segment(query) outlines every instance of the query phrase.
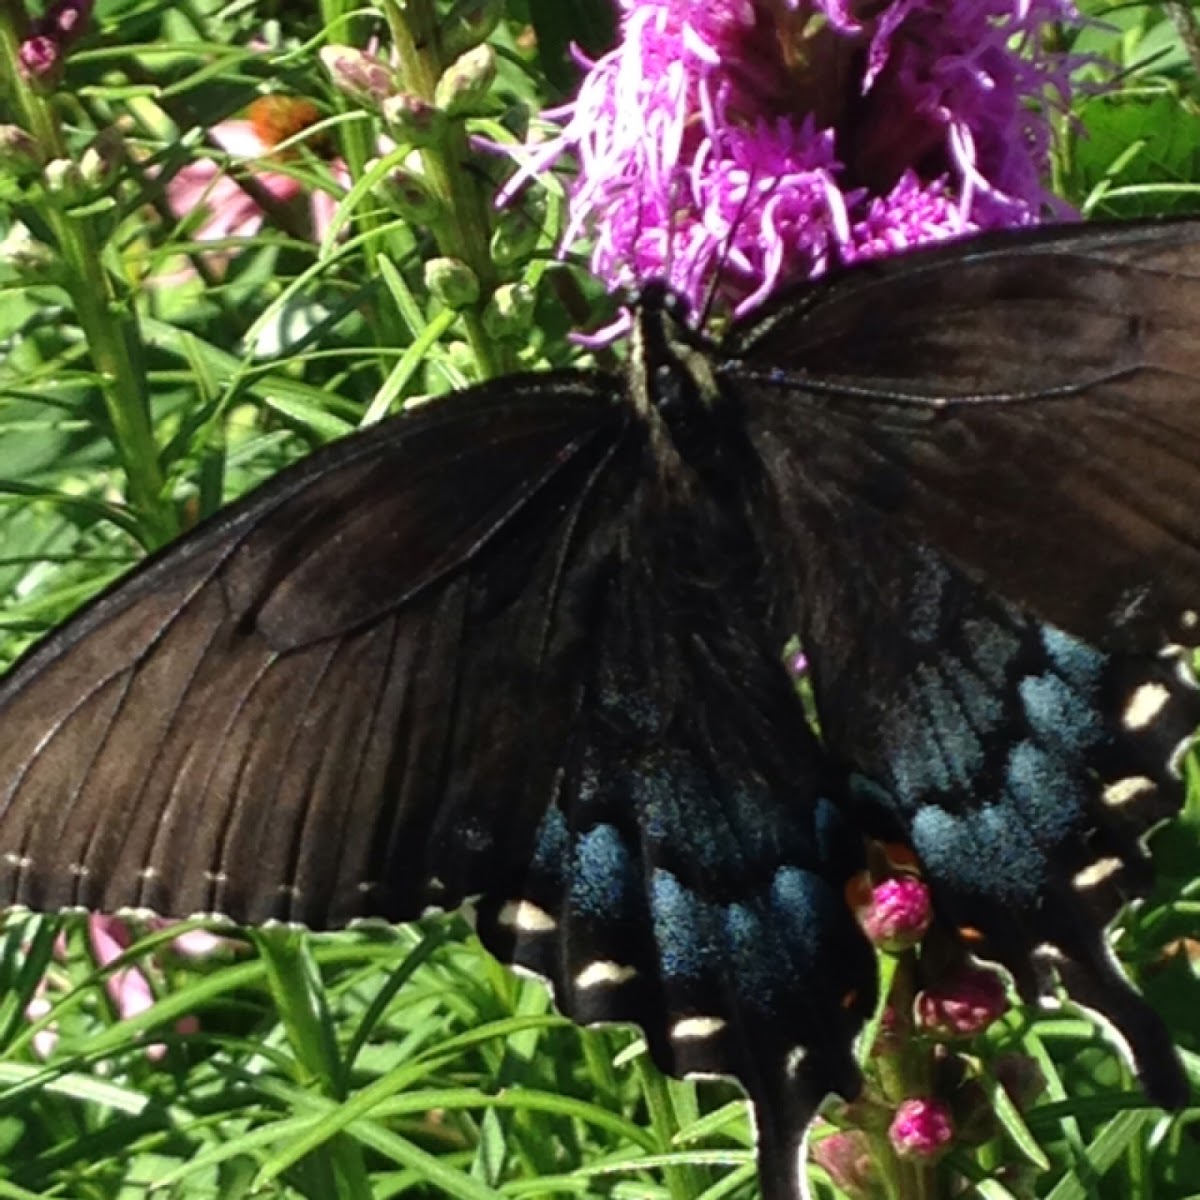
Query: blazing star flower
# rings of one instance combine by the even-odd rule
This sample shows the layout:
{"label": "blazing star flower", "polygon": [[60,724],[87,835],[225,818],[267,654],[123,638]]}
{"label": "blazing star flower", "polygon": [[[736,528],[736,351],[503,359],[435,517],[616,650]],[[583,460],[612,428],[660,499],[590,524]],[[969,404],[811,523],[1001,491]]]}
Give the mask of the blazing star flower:
{"label": "blazing star flower", "polygon": [[1048,108],[1070,104],[1072,59],[1043,51],[1040,36],[1048,24],[1075,17],[1071,0],[724,0],[622,0],[622,39],[617,48],[591,64],[575,101],[557,112],[562,132],[544,146],[523,151],[523,166],[501,199],[570,150],[580,161],[564,243],[591,236],[593,270],[615,287],[662,275],[697,306],[719,272],[724,299],[740,314],[758,303],[782,281],[816,275],[828,266],[974,230],[1033,222],[1064,207],[1043,188],[1051,140]]}
{"label": "blazing star flower", "polygon": [[[288,205],[302,197],[307,198],[312,236],[319,241],[331,225],[338,200],[322,189],[309,190],[299,179],[268,166],[279,144],[314,123],[319,115],[314,105],[299,98],[274,95],[259,98],[250,105],[245,118],[227,120],[214,125],[208,133],[230,158],[245,161],[257,186],[279,205]],[[202,157],[182,167],[165,186],[168,206],[179,219],[201,210],[204,216],[194,235],[199,241],[251,238],[261,229],[267,215],[259,201],[238,183],[220,163]],[[337,160],[328,164],[336,182],[343,187],[350,184],[345,165]],[[210,263],[219,269],[229,258],[228,252],[207,254]]]}

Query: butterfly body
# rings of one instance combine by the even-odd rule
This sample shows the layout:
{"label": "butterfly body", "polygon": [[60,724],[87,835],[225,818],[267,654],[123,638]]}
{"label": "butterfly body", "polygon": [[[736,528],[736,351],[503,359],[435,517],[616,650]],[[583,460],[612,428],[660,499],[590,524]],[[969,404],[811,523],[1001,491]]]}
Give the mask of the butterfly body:
{"label": "butterfly body", "polygon": [[[648,288],[637,311],[627,378],[570,371],[495,381],[317,453],[154,558],[30,652],[0,686],[0,900],[37,907],[137,908],[335,926],[364,915],[401,920],[479,896],[479,933],[493,951],[548,978],[561,1008],[581,1021],[635,1021],[664,1070],[734,1075],[756,1103],[764,1190],[772,1197],[796,1196],[799,1143],[821,1097],[858,1088],[851,1041],[875,1002],[874,960],[844,897],[865,864],[866,833],[914,846],[945,924],[1009,969],[1026,995],[1045,994],[1054,974],[1120,1028],[1152,1098],[1179,1105],[1187,1089],[1165,1029],[1110,958],[1103,926],[1150,878],[1139,836],[1181,802],[1180,760],[1200,713],[1183,646],[1195,646],[1200,577],[1200,364],[1185,314],[1200,311],[1200,227],[1183,223],[1038,231],[980,240],[842,273],[795,293],[714,345],[687,328],[665,290]],[[782,653],[797,632],[809,661],[821,730],[810,727]]]}

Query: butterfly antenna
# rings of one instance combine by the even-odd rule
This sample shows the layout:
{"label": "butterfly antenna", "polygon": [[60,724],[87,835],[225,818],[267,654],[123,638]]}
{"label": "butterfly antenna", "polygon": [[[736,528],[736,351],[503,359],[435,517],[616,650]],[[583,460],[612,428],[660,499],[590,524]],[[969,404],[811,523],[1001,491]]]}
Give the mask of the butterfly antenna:
{"label": "butterfly antenna", "polygon": [[[735,235],[746,216],[753,195],[756,182],[755,170],[752,166],[749,172],[744,193],[732,220],[707,289],[701,310],[698,328],[703,329],[709,325],[723,278],[727,269]],[[779,186],[777,181],[775,187]]]}

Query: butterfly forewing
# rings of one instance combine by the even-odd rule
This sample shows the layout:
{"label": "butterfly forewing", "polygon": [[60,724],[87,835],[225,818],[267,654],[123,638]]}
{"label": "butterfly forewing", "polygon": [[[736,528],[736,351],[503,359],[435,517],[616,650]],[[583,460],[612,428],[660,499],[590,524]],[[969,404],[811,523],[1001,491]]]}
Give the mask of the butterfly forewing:
{"label": "butterfly forewing", "polygon": [[785,486],[793,471],[813,471],[817,462],[841,495],[905,525],[1010,599],[1090,640],[1155,651],[1165,642],[1200,642],[1196,606],[1200,588],[1200,379],[1200,225],[1182,221],[1032,230],[977,239],[859,267],[820,283],[734,334],[731,367]]}
{"label": "butterfly forewing", "polygon": [[[151,562],[32,652],[8,677],[1,694],[0,874],[8,901],[39,907],[146,907],[171,916],[211,910],[248,922],[278,917],[324,927],[362,914],[409,918],[434,901],[454,902],[512,868],[505,836],[529,801],[544,805],[572,682],[562,663],[579,658],[580,623],[569,615],[569,568],[587,542],[586,503],[595,478],[620,443],[623,417],[608,390],[581,377],[546,390],[540,381],[501,398],[485,389],[463,403],[398,422],[311,458]],[[496,472],[481,469],[481,445],[498,455]],[[491,819],[497,789],[513,820]]]}
{"label": "butterfly forewing", "polygon": [[[365,915],[401,919],[477,896],[480,936],[497,954],[548,977],[563,1010],[583,1021],[634,1021],[664,1070],[734,1075],[757,1103],[764,1180],[773,1196],[794,1196],[799,1144],[813,1111],[830,1090],[853,1096],[860,1081],[850,1042],[874,1002],[874,961],[844,898],[864,861],[862,839],[847,818],[843,775],[828,766],[783,665],[774,580],[765,569],[752,517],[765,487],[734,428],[726,445],[690,398],[686,443],[704,462],[693,470],[654,413],[612,403],[617,385],[581,375],[487,387],[313,457],[121,583],[21,662],[0,691],[1,873],[9,901],[38,907],[143,908],[170,915],[217,911],[244,923],[285,919],[323,928]],[[646,381],[674,372],[676,399],[695,386],[683,364],[645,364]]]}

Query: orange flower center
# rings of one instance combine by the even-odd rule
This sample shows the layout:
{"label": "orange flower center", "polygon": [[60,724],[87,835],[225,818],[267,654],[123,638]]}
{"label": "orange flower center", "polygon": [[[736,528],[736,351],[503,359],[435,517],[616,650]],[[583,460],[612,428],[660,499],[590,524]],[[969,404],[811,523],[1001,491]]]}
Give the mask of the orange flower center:
{"label": "orange flower center", "polygon": [[256,134],[265,146],[273,147],[308,128],[320,119],[320,110],[311,101],[298,97],[272,94],[257,98],[247,107],[246,114]]}

